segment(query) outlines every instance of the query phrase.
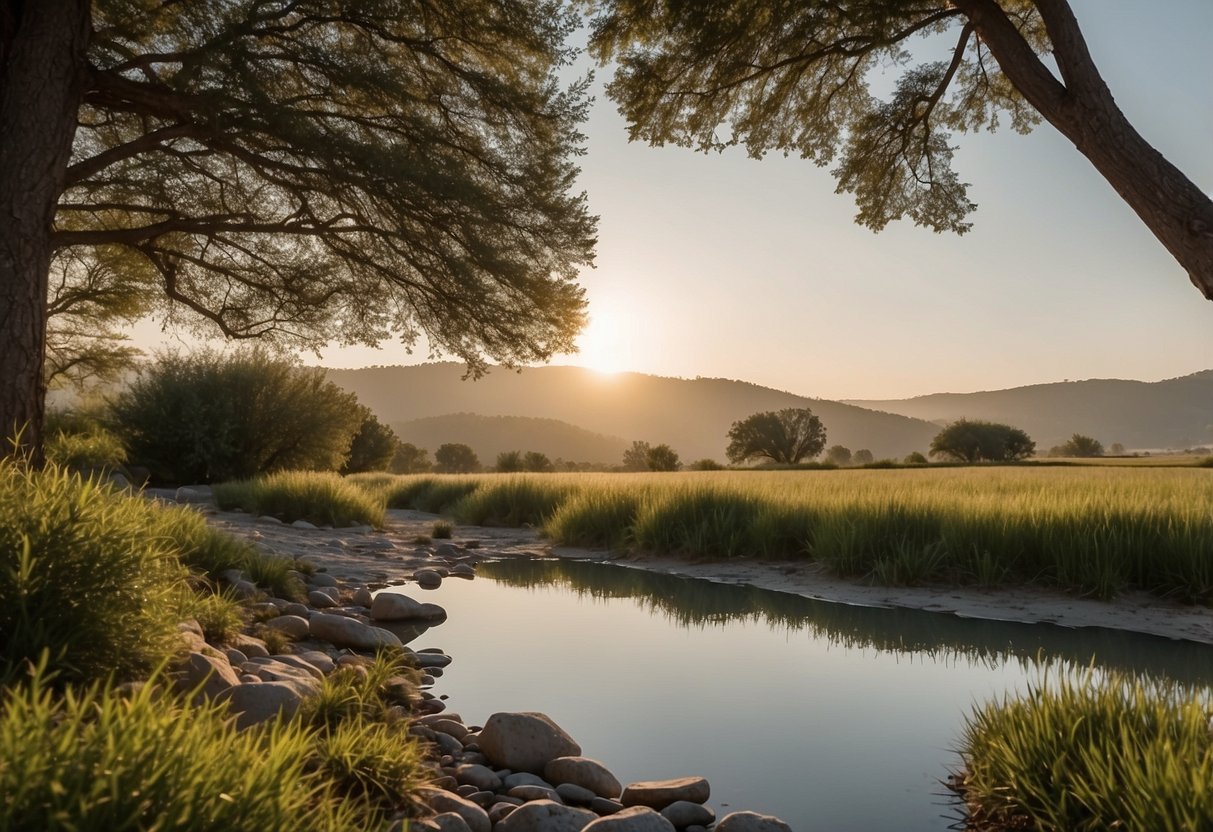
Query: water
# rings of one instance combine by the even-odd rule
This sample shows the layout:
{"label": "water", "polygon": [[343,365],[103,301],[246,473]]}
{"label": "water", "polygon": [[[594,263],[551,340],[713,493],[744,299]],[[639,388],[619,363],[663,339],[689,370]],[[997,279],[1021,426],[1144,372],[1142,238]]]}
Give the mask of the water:
{"label": "water", "polygon": [[1039,661],[1057,659],[1189,682],[1213,682],[1213,648],[1135,634],[974,620],[918,611],[875,609],[820,602],[784,594],[587,562],[511,560],[482,564],[476,581],[448,580],[435,592],[408,591],[448,608],[449,620],[413,640],[412,647],[441,647],[456,659],[434,689],[469,723],[480,724],[495,710],[537,710],[548,714],[580,743],[584,754],[604,761],[623,783],[696,774],[708,777],[718,816],[741,808],[777,814],[797,831],[948,830],[961,815],[939,782],[960,763],[955,751],[970,706],[1040,679]]}

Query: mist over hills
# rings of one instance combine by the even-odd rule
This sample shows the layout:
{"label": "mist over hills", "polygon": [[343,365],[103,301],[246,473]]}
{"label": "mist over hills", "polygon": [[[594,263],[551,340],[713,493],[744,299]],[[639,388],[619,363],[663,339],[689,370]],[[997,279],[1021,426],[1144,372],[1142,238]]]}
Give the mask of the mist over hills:
{"label": "mist over hills", "polygon": [[[870,449],[876,457],[901,457],[913,451],[926,451],[939,427],[928,422],[896,414],[875,412],[849,404],[803,397],[745,382],[722,379],[675,379],[636,373],[604,375],[588,369],[563,366],[529,368],[516,372],[498,368],[479,380],[462,380],[464,365],[451,362],[418,365],[327,370],[329,379],[354,393],[384,421],[393,425],[457,413],[554,419],[606,437],[671,444],[686,463],[704,457],[723,461],[727,433],[733,422],[757,412],[793,407],[810,407],[826,426],[828,443]],[[553,457],[575,458],[538,446],[513,449],[542,451]]]}
{"label": "mist over hills", "polygon": [[1099,439],[1106,446],[1118,442],[1130,449],[1186,448],[1213,443],[1213,369],[1186,376],[1155,382],[1109,379],[1070,381],[964,394],[940,393],[899,400],[847,400],[850,404],[940,423],[966,418],[1005,422],[1024,429],[1036,441],[1038,451],[1044,451],[1078,432]]}
{"label": "mist over hills", "polygon": [[521,416],[487,416],[470,413],[457,413],[389,423],[401,440],[432,451],[444,443],[455,442],[470,445],[484,465],[492,465],[500,452],[540,450],[551,458],[616,466],[630,443],[619,436],[607,436],[555,419]]}

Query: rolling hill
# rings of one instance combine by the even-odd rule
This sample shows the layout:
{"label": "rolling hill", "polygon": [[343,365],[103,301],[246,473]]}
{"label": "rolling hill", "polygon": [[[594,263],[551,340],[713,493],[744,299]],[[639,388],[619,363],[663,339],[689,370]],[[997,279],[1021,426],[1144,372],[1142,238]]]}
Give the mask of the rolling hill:
{"label": "rolling hill", "polygon": [[900,400],[850,400],[850,404],[940,423],[966,417],[1010,423],[1028,432],[1042,451],[1069,438],[1074,432],[1092,436],[1108,445],[1119,442],[1130,449],[1188,448],[1213,443],[1213,369],[1186,376],[1155,382],[1108,379],[1097,379],[1033,385],[1009,389],[963,394],[941,393]]}
{"label": "rolling hill", "polygon": [[444,443],[453,442],[463,443],[472,447],[483,464],[492,465],[498,454],[507,451],[539,450],[554,460],[558,459],[607,465],[618,464],[624,451],[631,444],[620,437],[598,434],[559,420],[524,416],[486,416],[470,413],[458,413],[390,423],[401,440],[432,450]]}
{"label": "rolling hill", "polygon": [[[901,457],[912,451],[925,451],[939,428],[925,421],[889,413],[879,413],[849,404],[808,398],[744,382],[722,379],[675,379],[636,373],[604,375],[583,368],[560,366],[528,368],[519,372],[497,369],[479,380],[463,380],[464,366],[446,361],[421,365],[328,370],[328,378],[354,393],[384,421],[392,425],[455,413],[469,413],[484,416],[520,416],[559,420],[596,434],[672,445],[686,462],[701,458],[724,459],[727,432],[733,422],[760,411],[810,406],[826,426],[828,443],[869,449],[878,457]],[[523,449],[559,455],[544,446]]]}

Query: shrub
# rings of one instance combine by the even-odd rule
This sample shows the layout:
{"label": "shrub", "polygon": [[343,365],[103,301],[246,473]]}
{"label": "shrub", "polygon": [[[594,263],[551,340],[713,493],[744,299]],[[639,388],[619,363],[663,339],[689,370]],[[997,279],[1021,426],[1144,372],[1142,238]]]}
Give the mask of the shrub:
{"label": "shrub", "polygon": [[381,498],[335,474],[311,472],[280,472],[259,478],[218,484],[213,491],[219,507],[226,510],[240,508],[250,513],[274,516],[287,522],[303,520],[319,525],[338,527],[363,524],[381,527],[384,519],[384,504]]}
{"label": "shrub", "polygon": [[185,614],[198,622],[207,641],[211,643],[228,643],[237,636],[244,624],[243,607],[234,596],[224,593],[203,593],[195,596],[186,606]]}
{"label": "shrub", "polygon": [[76,434],[57,431],[48,433],[43,447],[48,461],[62,466],[80,470],[114,470],[120,468],[126,460],[126,451],[120,439],[115,435],[103,429],[99,429],[94,432]]}
{"label": "shrub", "polygon": [[553,482],[548,478],[517,476],[490,480],[483,483],[454,506],[453,511],[461,521],[471,524],[501,526],[542,525],[574,488],[564,482]]}
{"label": "shrub", "polygon": [[115,419],[133,461],[148,468],[153,479],[160,482],[207,482],[243,478],[286,469],[335,470],[345,461],[353,437],[363,421],[354,396],[326,381],[322,370],[302,368],[257,348],[229,355],[208,351],[185,356],[168,354],[146,369],[113,403]]}
{"label": "shrub", "polygon": [[703,458],[692,463],[688,466],[690,470],[699,471],[716,471],[723,470],[726,468],[715,460],[708,458]]}
{"label": "shrub", "polygon": [[855,451],[851,459],[851,465],[860,466],[868,465],[874,462],[874,454],[868,449],[864,448]]}
{"label": "shrub", "polygon": [[447,443],[439,446],[435,453],[435,470],[442,473],[473,473],[480,470],[481,464],[473,449],[468,445],[461,443]]}
{"label": "shrub", "polygon": [[911,465],[924,465],[928,464],[928,459],[920,452],[915,451],[911,453],[904,458],[904,464]]}
{"label": "shrub", "polygon": [[449,522],[439,521],[433,524],[431,535],[431,539],[451,539],[453,534],[453,526]]}
{"label": "shrub", "polygon": [[399,442],[393,430],[379,422],[375,415],[366,406],[358,405],[358,411],[361,417],[360,425],[352,438],[347,457],[340,470],[344,474],[350,474],[374,471],[386,471],[397,453]]}
{"label": "shrub", "polygon": [[498,454],[494,468],[498,473],[516,473],[524,470],[523,458],[521,452],[516,450],[504,451]]}

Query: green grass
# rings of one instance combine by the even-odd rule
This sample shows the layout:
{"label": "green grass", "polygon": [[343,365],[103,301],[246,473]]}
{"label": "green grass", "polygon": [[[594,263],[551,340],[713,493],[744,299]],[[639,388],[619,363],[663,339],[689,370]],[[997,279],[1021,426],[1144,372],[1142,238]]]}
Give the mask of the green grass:
{"label": "green grass", "polygon": [[286,522],[304,520],[319,526],[342,527],[361,524],[381,527],[384,519],[384,499],[370,488],[353,483],[335,474],[293,471],[276,473],[253,479],[222,483],[214,487],[215,498],[220,508],[227,510],[239,508],[250,513],[274,516]]}
{"label": "green grass", "polygon": [[1209,725],[1210,692],[1189,690],[1164,683],[1148,684],[1115,674],[1101,680],[1089,672],[1080,676],[1064,669],[1018,696],[979,707],[967,722],[962,747],[965,770],[958,781],[975,829],[1049,829],[1091,832],[1098,830],[1213,830],[1213,746]]}
{"label": "green grass", "polygon": [[126,460],[126,450],[119,437],[100,428],[88,433],[72,433],[57,431],[48,434],[44,448],[46,458],[53,463],[74,469],[115,470],[121,467]]}

